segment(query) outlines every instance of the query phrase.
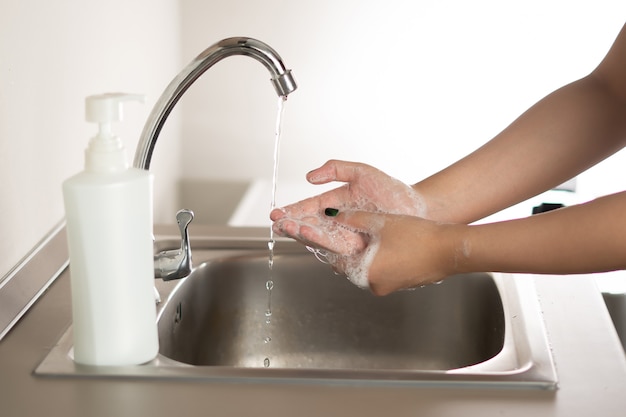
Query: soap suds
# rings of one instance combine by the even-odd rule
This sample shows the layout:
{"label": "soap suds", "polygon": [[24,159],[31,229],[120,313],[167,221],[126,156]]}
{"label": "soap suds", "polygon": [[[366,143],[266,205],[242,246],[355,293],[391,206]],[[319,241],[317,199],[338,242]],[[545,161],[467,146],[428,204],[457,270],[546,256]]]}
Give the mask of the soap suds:
{"label": "soap suds", "polygon": [[284,217],[274,223],[274,229],[278,234],[293,238],[313,248],[320,249],[346,256],[353,255],[362,252],[365,248],[367,243],[364,239],[363,235],[353,230],[348,229],[324,216],[308,216],[302,219],[296,219],[289,217]]}
{"label": "soap suds", "polygon": [[342,271],[353,284],[364,289],[369,289],[368,271],[376,255],[379,246],[377,242],[369,241],[370,232],[380,229],[381,224],[375,224],[367,230],[361,231],[350,228],[321,216],[319,217],[308,217],[304,220],[300,220],[286,217],[276,221],[275,226],[280,234],[285,234],[300,241],[306,245],[308,250],[314,254],[318,260]]}
{"label": "soap suds", "polygon": [[[383,178],[377,174],[369,176],[361,176],[359,182],[354,184],[347,183],[336,189],[280,209],[283,216],[274,223],[274,229],[279,235],[291,237],[305,244],[318,260],[329,264],[345,273],[350,281],[361,288],[369,289],[369,270],[380,246],[380,242],[374,239],[384,224],[384,218],[378,218],[379,222],[368,224],[366,228],[358,230],[346,226],[323,214],[326,207],[320,208],[317,201],[333,201],[332,206],[341,212],[352,211],[364,211],[372,213],[382,213],[413,216],[427,218],[427,207],[421,194],[412,187],[392,177]],[[308,178],[311,183],[321,183],[333,179],[319,173]],[[319,212],[312,214],[311,209],[316,206]],[[336,203],[337,196],[341,196],[341,204]],[[469,247],[462,251],[469,254]]]}
{"label": "soap suds", "polygon": [[369,280],[369,271],[372,263],[378,251],[379,246],[379,242],[370,242],[365,251],[361,254],[357,256],[349,257],[346,261],[344,272],[350,282],[362,289],[370,289]]}

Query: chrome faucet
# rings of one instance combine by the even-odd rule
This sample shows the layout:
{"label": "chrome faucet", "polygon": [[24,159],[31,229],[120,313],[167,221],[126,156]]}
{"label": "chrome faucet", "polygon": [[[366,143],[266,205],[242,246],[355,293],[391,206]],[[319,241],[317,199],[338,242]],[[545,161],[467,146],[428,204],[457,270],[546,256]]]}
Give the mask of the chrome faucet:
{"label": "chrome faucet", "polygon": [[[297,88],[296,82],[278,54],[269,45],[254,39],[242,37],[236,37],[223,40],[209,47],[199,55],[172,80],[160,97],[149,116],[138,143],[133,165],[137,168],[149,170],[153,151],[160,132],[166,120],[178,101],[190,86],[206,71],[219,61],[229,56],[238,55],[250,56],[265,66],[271,74],[271,81],[279,97],[286,97]],[[167,251],[155,255],[155,274],[168,280],[184,278],[191,272],[191,253],[187,228],[193,218],[193,214],[180,214],[189,211],[180,211],[177,215],[177,219],[181,233],[181,250]]]}
{"label": "chrome faucet", "polygon": [[242,37],[235,37],[222,40],[208,48],[199,55],[172,80],[163,93],[149,116],[138,143],[133,166],[143,169],[149,169],[152,155],[157,139],[166,120],[175,105],[185,92],[204,72],[223,59],[230,56],[237,55],[249,56],[257,60],[267,68],[271,75],[271,81],[278,95],[285,96],[296,90],[297,85],[289,70],[287,70],[280,57],[270,46],[258,40]]}

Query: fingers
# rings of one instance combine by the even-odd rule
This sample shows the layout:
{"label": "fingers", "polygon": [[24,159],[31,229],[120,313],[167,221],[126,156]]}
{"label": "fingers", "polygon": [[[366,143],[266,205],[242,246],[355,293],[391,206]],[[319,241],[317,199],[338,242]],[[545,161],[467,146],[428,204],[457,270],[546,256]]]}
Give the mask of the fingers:
{"label": "fingers", "polygon": [[321,226],[308,223],[298,220],[288,218],[284,218],[273,223],[273,230],[279,235],[292,238],[303,244],[310,246],[327,249],[327,246],[332,243],[331,239],[328,234],[321,231]]}
{"label": "fingers", "polygon": [[367,237],[355,231],[340,227],[335,222],[327,221],[317,218],[308,218],[304,220],[298,220],[284,217],[273,224],[273,231],[279,235],[292,238],[308,246],[326,250],[338,254],[347,256],[356,254],[364,250],[367,245]]}
{"label": "fingers", "polygon": [[277,209],[273,209],[270,213],[270,219],[275,222],[276,221],[282,218],[286,215],[285,210],[281,208],[275,208]]}
{"label": "fingers", "polygon": [[327,250],[342,255],[352,255],[365,249],[372,235],[379,231],[386,218],[381,214],[359,211],[346,211],[337,213],[335,209],[326,208],[324,216],[309,216],[302,218],[293,218],[278,209],[281,217],[276,219],[272,227],[275,233],[281,236],[292,238],[307,245]]}
{"label": "fingers", "polygon": [[347,203],[353,203],[353,198],[350,194],[350,188],[349,186],[351,182],[358,182],[359,178],[366,173],[376,169],[365,164],[336,160],[330,160],[321,167],[311,171],[307,175],[307,180],[313,184],[323,184],[336,181],[349,183],[335,189],[307,199],[303,200],[280,209],[273,210],[270,214],[270,218],[275,221],[287,216],[288,217],[301,218],[306,215],[321,215],[326,207],[345,207]]}
{"label": "fingers", "polygon": [[276,209],[270,213],[270,218],[275,221],[283,217],[302,218],[306,216],[317,216],[322,215],[325,207],[343,207],[349,200],[348,190],[345,185],[326,192],[286,206],[280,209]]}
{"label": "fingers", "polygon": [[363,170],[374,169],[368,165],[360,163],[337,160],[329,160],[322,166],[309,172],[306,177],[309,182],[313,184],[323,184],[334,181],[345,182],[351,182],[357,180],[361,174]]}

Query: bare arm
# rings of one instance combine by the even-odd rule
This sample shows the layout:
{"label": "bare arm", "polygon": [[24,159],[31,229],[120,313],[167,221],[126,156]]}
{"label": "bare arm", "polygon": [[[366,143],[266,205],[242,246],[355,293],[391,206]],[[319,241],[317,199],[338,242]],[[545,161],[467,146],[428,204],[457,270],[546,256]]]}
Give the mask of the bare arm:
{"label": "bare arm", "polygon": [[626,191],[586,203],[519,220],[466,227],[461,233],[463,247],[465,251],[462,261],[458,265],[459,270],[488,270],[492,271],[567,274],[602,272],[626,268]]}
{"label": "bare arm", "polygon": [[421,194],[428,208],[427,218],[436,220],[466,223],[474,221],[556,186],[590,167],[622,148],[626,142],[626,27],[625,25],[606,57],[591,74],[554,92],[538,102],[492,140],[471,154],[440,172],[414,185],[414,189]]}
{"label": "bare arm", "polygon": [[431,283],[457,273],[489,271],[531,273],[570,274],[600,272],[626,268],[626,191],[601,198],[588,203],[561,209],[527,218],[489,224],[473,225],[439,223],[415,217],[374,213],[361,211],[340,213],[334,220],[343,226],[364,234],[370,245],[362,255],[340,257],[334,265],[355,281],[368,282],[370,290],[378,295],[385,295],[394,291]]}

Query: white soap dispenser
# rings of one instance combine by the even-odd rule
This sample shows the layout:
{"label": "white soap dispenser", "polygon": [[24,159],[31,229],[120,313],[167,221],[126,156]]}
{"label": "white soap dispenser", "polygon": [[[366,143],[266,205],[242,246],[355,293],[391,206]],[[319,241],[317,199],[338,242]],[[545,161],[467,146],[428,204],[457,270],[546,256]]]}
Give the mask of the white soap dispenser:
{"label": "white soap dispenser", "polygon": [[143,96],[117,93],[86,97],[86,121],[99,123],[99,133],[90,141],[85,153],[85,170],[65,181],[63,187],[70,261],[75,362],[82,364],[119,366],[145,363],[156,357],[158,350],[158,341],[154,292],[154,276],[152,230],[152,176],[148,171],[130,167],[121,139],[111,133],[111,122],[122,121],[122,102],[130,100],[143,101]]}

